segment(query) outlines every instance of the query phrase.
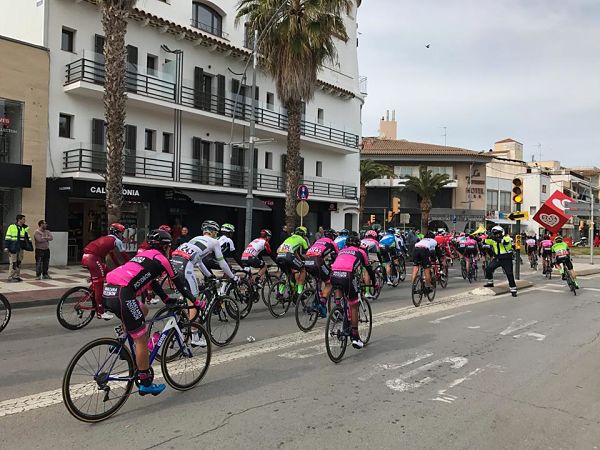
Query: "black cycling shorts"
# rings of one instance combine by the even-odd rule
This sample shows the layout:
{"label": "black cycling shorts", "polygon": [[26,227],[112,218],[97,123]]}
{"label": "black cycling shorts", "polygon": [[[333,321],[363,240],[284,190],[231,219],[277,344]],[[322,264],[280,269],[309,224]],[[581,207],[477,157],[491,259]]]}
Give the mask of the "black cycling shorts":
{"label": "black cycling shorts", "polygon": [[474,256],[478,255],[477,254],[477,250],[476,247],[472,246],[474,247],[465,247],[464,254],[465,257]]}
{"label": "black cycling shorts", "polygon": [[251,257],[242,257],[242,260],[246,266],[259,269],[265,266],[265,263],[263,259],[259,257],[253,256],[249,256]]}
{"label": "black cycling shorts", "polygon": [[552,251],[550,247],[546,248],[543,248],[542,253],[542,257],[551,257],[552,255]]}
{"label": "black cycling shorts", "polygon": [[359,282],[357,278],[353,272],[349,272],[333,271],[331,276],[331,280],[332,284],[335,289],[340,289],[343,293],[349,300],[350,305],[358,301],[359,287]]}
{"label": "black cycling shorts", "polygon": [[571,260],[570,257],[566,256],[562,256],[564,257],[560,257],[556,258],[555,263],[556,265],[563,264],[569,270],[573,270],[573,265]]}
{"label": "black cycling shorts", "polygon": [[393,251],[395,252],[396,251],[389,248],[386,248],[382,247],[381,250],[381,254],[382,260],[384,263],[388,263],[391,262],[392,258],[392,251]]}
{"label": "black cycling shorts", "polygon": [[424,268],[431,268],[431,263],[430,259],[431,253],[428,248],[420,247],[415,247],[413,251],[413,262],[415,266],[421,266]]}
{"label": "black cycling shorts", "polygon": [[303,261],[296,255],[292,253],[283,253],[277,255],[276,259],[276,263],[283,271],[296,270],[301,270],[304,266]]}
{"label": "black cycling shorts", "polygon": [[103,292],[103,302],[106,309],[114,313],[123,323],[126,330],[134,339],[146,333],[145,317],[140,305],[136,297],[136,290],[130,287],[124,287],[106,284]]}
{"label": "black cycling shorts", "polygon": [[465,250],[466,250],[466,246],[464,245],[460,245],[456,247],[457,252],[461,254],[461,255],[464,254]]}
{"label": "black cycling shorts", "polygon": [[317,257],[307,257],[304,262],[304,266],[308,273],[315,277],[317,279],[321,281],[328,282],[330,278],[331,273],[329,268],[322,257],[315,256]]}
{"label": "black cycling shorts", "polygon": [[537,252],[536,251],[536,247],[534,246],[527,246],[527,252],[528,254],[533,253]]}

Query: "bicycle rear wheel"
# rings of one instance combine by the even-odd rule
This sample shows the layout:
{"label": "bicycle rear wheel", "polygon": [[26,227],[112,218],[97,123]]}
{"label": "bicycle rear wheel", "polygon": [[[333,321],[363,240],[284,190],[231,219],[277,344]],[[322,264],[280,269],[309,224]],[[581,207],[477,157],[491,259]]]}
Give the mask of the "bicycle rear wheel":
{"label": "bicycle rear wheel", "polygon": [[422,277],[418,277],[416,281],[414,282],[412,286],[411,295],[412,301],[415,307],[419,307],[421,303],[423,295],[423,281]]}
{"label": "bicycle rear wheel", "polygon": [[210,340],[217,346],[223,346],[229,344],[234,338],[239,328],[240,320],[239,306],[233,298],[226,296],[222,296],[215,300],[208,311],[206,323],[208,332],[210,336]]}
{"label": "bicycle rear wheel", "polygon": [[398,262],[398,266],[399,280],[402,282],[404,282],[406,278],[406,264],[404,258],[400,258]]}
{"label": "bicycle rear wheel", "polygon": [[[190,389],[199,383],[205,375],[209,367],[211,358],[211,339],[206,331],[202,326],[195,322],[191,322],[181,329],[184,341],[182,343],[176,329],[172,329],[166,339],[162,350],[161,369],[166,382],[174,389],[182,391]],[[202,340],[203,337],[207,346],[199,346],[193,347],[191,344],[192,336],[197,332]],[[170,354],[173,349],[175,350],[174,354]]]}
{"label": "bicycle rear wheel", "polygon": [[461,259],[461,264],[460,262],[461,268],[461,274],[463,278],[464,279],[466,280],[468,275],[466,267],[466,263],[465,263],[464,259]]}
{"label": "bicycle rear wheel", "polygon": [[429,302],[431,302],[434,300],[436,293],[436,285],[437,285],[436,281],[434,277],[432,277],[431,284],[431,289],[426,295]]}
{"label": "bicycle rear wheel", "polygon": [[0,294],[0,333],[5,329],[9,322],[11,317],[11,306],[7,299],[4,295]]}
{"label": "bicycle rear wheel", "polygon": [[380,296],[383,286],[383,269],[381,265],[378,265],[374,271],[375,276],[376,280],[373,290],[373,300],[375,300]]}
{"label": "bicycle rear wheel", "polygon": [[241,279],[236,289],[231,283],[226,292],[227,295],[233,297],[237,302],[239,307],[239,311],[240,319],[243,319],[248,316],[253,306],[254,300],[254,295],[258,295],[258,293],[255,294],[247,279]]}
{"label": "bicycle rear wheel", "polygon": [[96,312],[93,301],[93,293],[88,287],[79,286],[67,290],[62,296],[57,305],[57,318],[60,324],[67,329],[72,330],[76,330],[81,329],[88,325],[92,320]]}
{"label": "bicycle rear wheel", "polygon": [[439,278],[440,286],[445,289],[446,287],[447,289],[448,281],[447,267],[446,266],[445,270],[442,270],[439,275]]}
{"label": "bicycle rear wheel", "polygon": [[267,307],[272,316],[276,318],[280,318],[286,314],[292,302],[293,297],[295,293],[291,291],[290,286],[286,280],[280,280],[272,285],[269,291]]}
{"label": "bicycle rear wheel", "polygon": [[296,322],[300,330],[304,332],[310,331],[315,325],[320,314],[318,308],[320,301],[314,294],[309,296],[303,295],[297,300],[295,308],[295,316]]}
{"label": "bicycle rear wheel", "polygon": [[135,367],[129,350],[121,341],[111,338],[101,338],[90,342],[80,349],[71,360],[67,366],[62,383],[62,394],[64,403],[70,414],[77,419],[89,423],[98,422],[106,419],[118,411],[128,398],[133,388],[135,375]]}
{"label": "bicycle rear wheel", "polygon": [[359,320],[358,329],[359,327],[359,335],[361,339],[365,345],[369,342],[371,336],[372,328],[372,312],[370,303],[365,299],[361,299],[358,306]]}
{"label": "bicycle rear wheel", "polygon": [[346,333],[344,333],[344,313],[342,307],[335,307],[328,317],[325,332],[325,343],[328,356],[332,362],[339,363],[343,357],[347,347],[348,337]]}

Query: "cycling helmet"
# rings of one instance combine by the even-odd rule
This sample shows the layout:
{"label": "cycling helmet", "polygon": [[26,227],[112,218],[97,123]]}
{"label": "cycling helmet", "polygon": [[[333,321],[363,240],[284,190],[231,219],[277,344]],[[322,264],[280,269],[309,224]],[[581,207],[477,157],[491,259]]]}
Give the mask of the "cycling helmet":
{"label": "cycling helmet", "polygon": [[307,231],[306,227],[302,226],[298,226],[300,227],[297,227],[294,234],[304,237],[307,235]]}
{"label": "cycling helmet", "polygon": [[223,224],[222,223],[220,230],[223,233],[235,233],[235,226],[231,224],[227,223]]}
{"label": "cycling helmet", "polygon": [[147,236],[147,242],[151,248],[155,249],[159,249],[167,245],[171,245],[172,241],[172,237],[171,237],[170,233],[160,229],[157,229],[150,232]]}
{"label": "cycling helmet", "polygon": [[554,238],[554,243],[559,243],[563,242],[563,237],[560,235],[559,235]]}
{"label": "cycling helmet", "polygon": [[444,236],[446,234],[446,230],[443,228],[439,228],[437,231],[438,234]]}
{"label": "cycling helmet", "polygon": [[463,233],[462,231],[459,235],[459,237],[464,237],[465,235],[464,231]]}
{"label": "cycling helmet", "polygon": [[365,234],[365,238],[368,238],[377,239],[378,235],[376,231],[374,230],[368,230]]}
{"label": "cycling helmet", "polygon": [[160,225],[158,229],[164,231],[165,231],[170,234],[171,234],[171,227],[169,225],[163,224],[165,225]]}
{"label": "cycling helmet", "polygon": [[259,234],[261,238],[271,238],[272,236],[272,232],[268,229],[262,229]]}
{"label": "cycling helmet", "polygon": [[433,232],[432,231],[428,231],[425,235],[424,237],[427,238],[431,239],[435,238],[435,236]]}
{"label": "cycling helmet", "polygon": [[342,229],[341,231],[340,229],[339,236],[348,236],[350,232],[346,229]]}
{"label": "cycling helmet", "polygon": [[108,232],[111,236],[112,235],[119,237],[122,236],[122,235],[125,230],[125,226],[119,223],[112,223],[109,228]]}
{"label": "cycling helmet", "polygon": [[393,234],[397,231],[392,227],[390,227],[386,229],[386,233],[391,234]]}
{"label": "cycling helmet", "polygon": [[330,228],[329,229],[325,229],[323,233],[323,236],[328,238],[331,239],[335,239],[337,236],[336,231]]}
{"label": "cycling helmet", "polygon": [[382,227],[381,228],[381,224],[376,223],[371,226],[371,229],[376,231],[380,231]]}
{"label": "cycling helmet", "polygon": [[494,226],[491,231],[493,235],[497,237],[501,237],[504,236],[505,232],[503,228],[500,226]]}
{"label": "cycling helmet", "polygon": [[351,235],[350,233],[346,240],[346,247],[360,247],[361,244],[360,239],[357,233],[352,233]]}

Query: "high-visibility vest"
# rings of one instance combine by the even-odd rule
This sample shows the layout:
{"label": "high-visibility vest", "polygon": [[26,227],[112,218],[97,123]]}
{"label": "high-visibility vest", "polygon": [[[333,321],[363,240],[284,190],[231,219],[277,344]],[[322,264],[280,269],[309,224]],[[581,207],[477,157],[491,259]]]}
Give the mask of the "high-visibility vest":
{"label": "high-visibility vest", "polygon": [[502,240],[499,242],[493,239],[489,239],[489,238],[485,240],[485,244],[490,245],[493,250],[495,255],[511,254],[513,250],[512,245],[512,241],[510,237],[504,236]]}

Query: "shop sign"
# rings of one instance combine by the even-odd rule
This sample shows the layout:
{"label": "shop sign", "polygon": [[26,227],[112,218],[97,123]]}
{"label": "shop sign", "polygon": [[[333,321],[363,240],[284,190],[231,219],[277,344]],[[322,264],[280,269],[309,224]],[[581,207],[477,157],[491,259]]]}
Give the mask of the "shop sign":
{"label": "shop sign", "polygon": [[272,208],[273,208],[274,204],[274,201],[272,200],[264,200],[264,204],[269,207]]}
{"label": "shop sign", "polygon": [[332,212],[337,212],[338,210],[338,204],[336,203],[329,203],[329,211]]}
{"label": "shop sign", "polygon": [[[134,188],[128,188],[124,187],[123,190],[123,196],[130,197],[140,197],[140,193],[138,189]],[[92,194],[99,194],[106,195],[106,190],[105,186],[99,186],[93,185],[89,187]]]}

